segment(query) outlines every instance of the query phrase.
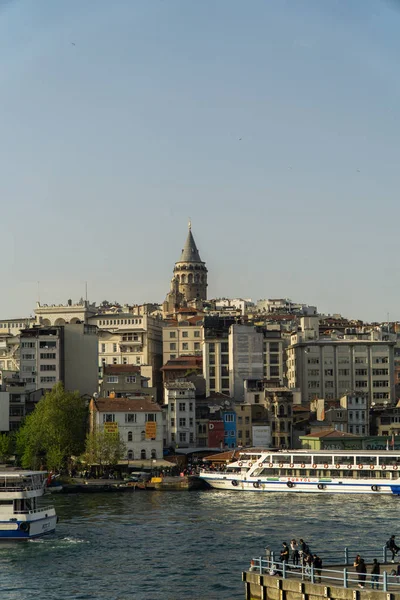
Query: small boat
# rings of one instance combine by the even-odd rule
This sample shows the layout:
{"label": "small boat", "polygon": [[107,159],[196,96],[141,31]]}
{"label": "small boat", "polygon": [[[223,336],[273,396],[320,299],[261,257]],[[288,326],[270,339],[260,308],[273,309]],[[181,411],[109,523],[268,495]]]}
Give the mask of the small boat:
{"label": "small boat", "polygon": [[45,471],[1,471],[0,476],[0,540],[25,540],[39,537],[55,531],[57,520],[56,512],[53,506],[42,506],[38,501],[44,494],[47,480]]}
{"label": "small boat", "polygon": [[399,451],[327,450],[314,451],[310,450],[265,450],[246,450],[239,454],[239,459],[229,463],[223,471],[207,469],[200,470],[199,477],[204,480],[213,488],[234,491],[269,492],[287,492],[340,493],[344,494],[353,493],[361,494],[366,493],[400,495],[400,455]]}

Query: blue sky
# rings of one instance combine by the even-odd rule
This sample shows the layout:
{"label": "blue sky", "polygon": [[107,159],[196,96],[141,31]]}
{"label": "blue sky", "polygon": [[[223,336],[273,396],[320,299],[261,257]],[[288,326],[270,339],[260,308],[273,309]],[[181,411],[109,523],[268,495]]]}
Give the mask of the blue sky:
{"label": "blue sky", "polygon": [[398,60],[400,53],[400,9],[390,0],[217,0],[11,0],[0,2],[0,114],[0,194],[2,206],[2,293],[0,297],[0,317],[18,317],[33,312],[39,280],[41,301],[51,304],[81,297],[87,280],[90,299],[137,303],[163,300],[186,237],[189,216],[200,253],[209,268],[209,297],[286,297],[316,305],[323,312],[374,320],[400,319],[398,260],[400,207],[399,197],[400,84]]}

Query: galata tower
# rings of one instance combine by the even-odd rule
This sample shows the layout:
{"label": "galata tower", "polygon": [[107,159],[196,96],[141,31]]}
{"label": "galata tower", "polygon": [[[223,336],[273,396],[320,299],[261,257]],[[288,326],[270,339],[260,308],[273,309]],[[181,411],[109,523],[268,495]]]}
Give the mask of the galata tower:
{"label": "galata tower", "polygon": [[207,269],[205,264],[201,259],[192,234],[191,223],[189,220],[189,229],[187,238],[179,260],[175,263],[174,272],[174,278],[177,282],[179,287],[179,291],[183,294],[185,301],[197,300],[206,300],[207,296]]}

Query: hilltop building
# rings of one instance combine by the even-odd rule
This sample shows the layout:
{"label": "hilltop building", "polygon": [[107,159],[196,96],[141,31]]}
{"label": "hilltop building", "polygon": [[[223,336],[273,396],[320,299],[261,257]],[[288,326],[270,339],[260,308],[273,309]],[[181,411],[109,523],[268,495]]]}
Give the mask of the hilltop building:
{"label": "hilltop building", "polygon": [[177,309],[192,303],[200,305],[207,297],[207,269],[205,263],[201,259],[191,229],[191,223],[189,223],[189,229],[187,238],[179,260],[175,264],[170,290],[163,305],[163,314],[166,315],[175,313]]}

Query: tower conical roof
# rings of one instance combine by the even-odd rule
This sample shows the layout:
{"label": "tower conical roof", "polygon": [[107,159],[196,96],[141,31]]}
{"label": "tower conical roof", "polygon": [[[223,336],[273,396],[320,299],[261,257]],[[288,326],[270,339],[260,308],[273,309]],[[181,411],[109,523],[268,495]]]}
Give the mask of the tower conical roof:
{"label": "tower conical roof", "polygon": [[191,231],[191,227],[189,224],[189,230],[188,234],[179,262],[202,262],[195,242]]}

